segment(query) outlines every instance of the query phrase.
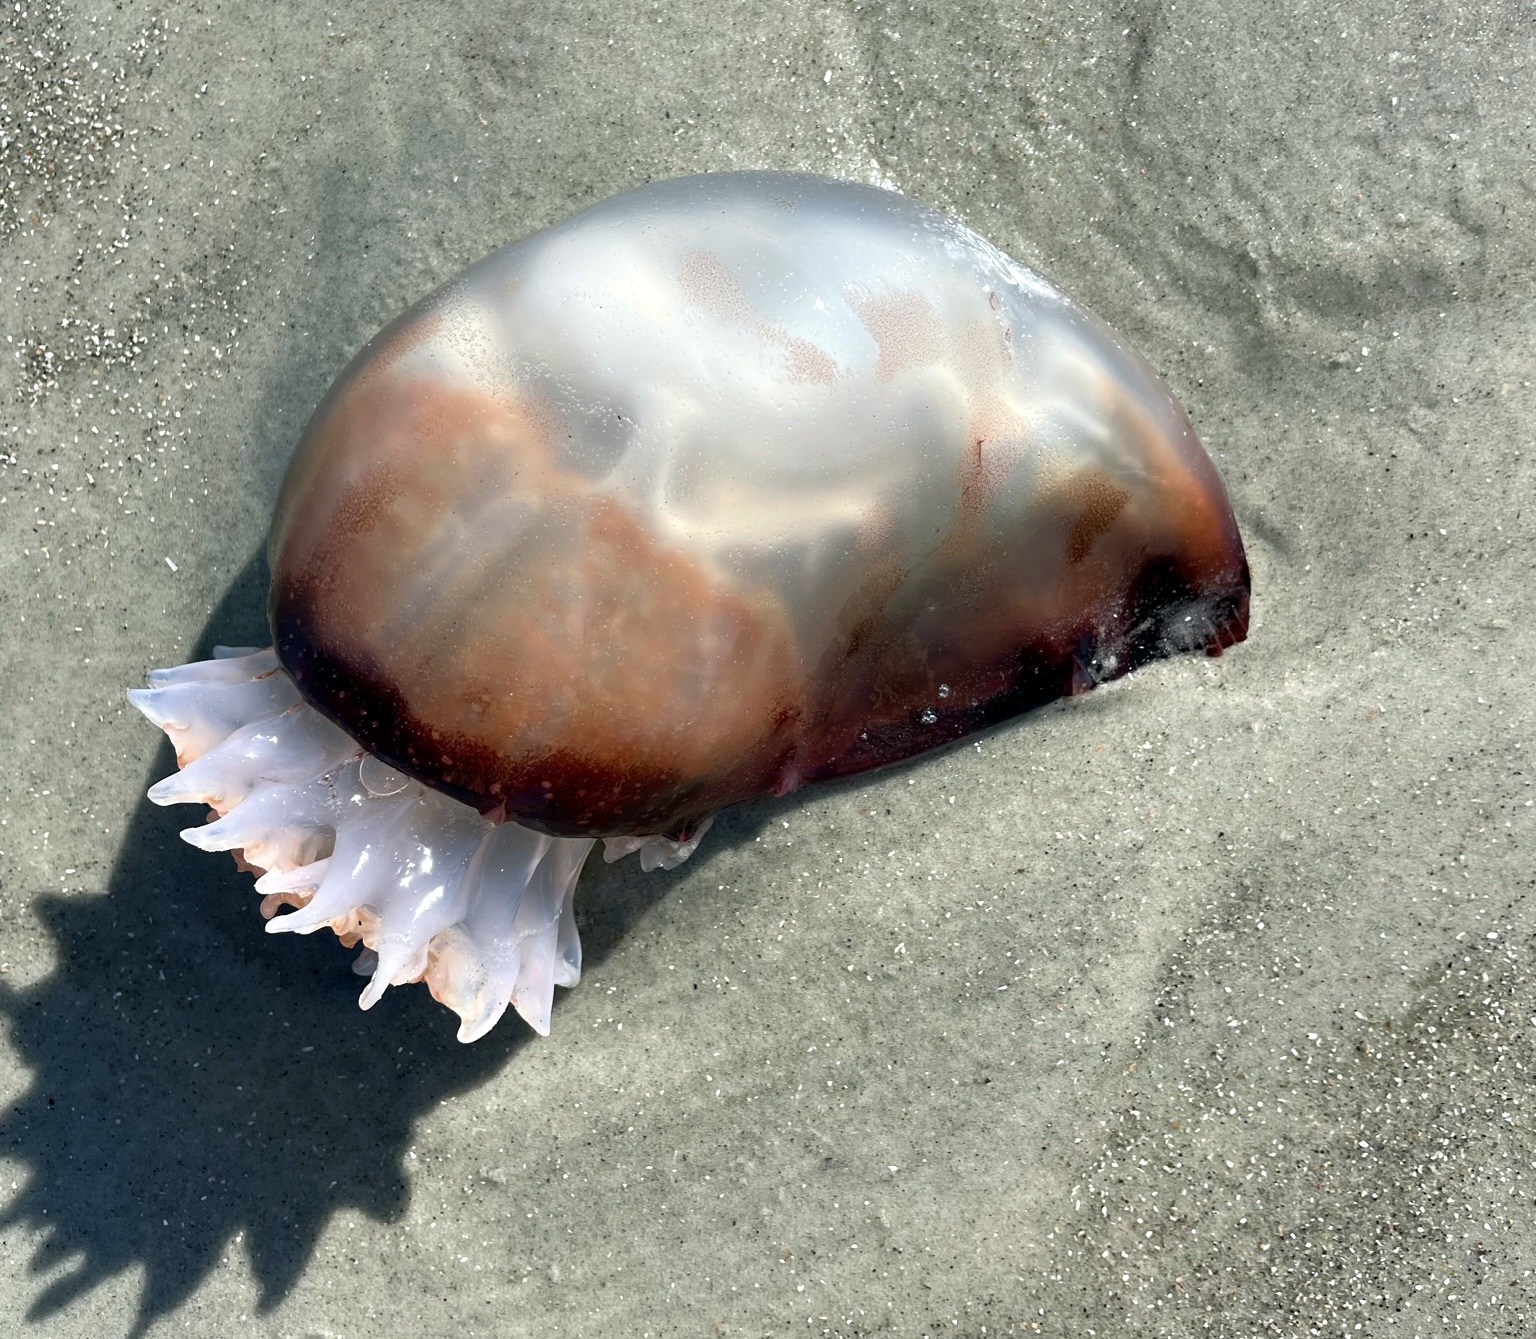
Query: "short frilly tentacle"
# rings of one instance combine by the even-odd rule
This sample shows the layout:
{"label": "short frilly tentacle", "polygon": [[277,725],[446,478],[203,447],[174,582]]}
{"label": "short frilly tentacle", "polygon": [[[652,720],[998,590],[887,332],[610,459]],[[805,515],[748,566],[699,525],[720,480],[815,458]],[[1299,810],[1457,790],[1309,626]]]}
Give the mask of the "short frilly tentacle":
{"label": "short frilly tentacle", "polygon": [[241,803],[258,787],[299,784],[327,774],[358,753],[357,745],[345,733],[314,710],[302,705],[293,705],[279,715],[258,719],[240,728],[149,790],[149,798],[159,804],[205,802],[223,814]]}
{"label": "short frilly tentacle", "polygon": [[711,827],[714,816],[710,815],[701,820],[690,836],[682,841],[659,836],[625,836],[604,838],[604,858],[607,863],[612,863],[634,852],[639,852],[642,869],[647,872],[660,868],[669,870],[678,867],[690,857]]}
{"label": "short frilly tentacle", "polygon": [[[300,703],[300,694],[290,678],[280,670],[275,655],[269,650],[150,672],[147,689],[129,690],[128,701],[168,735],[176,751],[179,766],[185,767],[244,725],[272,717]],[[205,668],[207,673],[191,673]]]}
{"label": "short frilly tentacle", "polygon": [[[574,986],[580,977],[581,951],[574,913],[574,889],[594,839],[549,837],[508,821],[499,825],[365,754],[350,737],[304,702],[270,650],[218,649],[215,659],[150,673],[148,689],[130,692],[129,700],[171,737],[182,769],[149,790],[156,804],[197,802],[213,808],[216,820],[181,833],[202,850],[230,850],[255,867],[268,931],[306,933],[329,927],[344,943],[364,945],[355,968],[371,977],[359,1003],[370,1008],[389,986],[425,979],[434,996],[460,1015],[463,1042],[485,1035],[510,1005],[542,1036],[549,1028],[554,986]],[[644,868],[674,867],[690,855],[708,826],[707,819],[685,843],[657,837],[607,839],[607,860],[638,849]]]}

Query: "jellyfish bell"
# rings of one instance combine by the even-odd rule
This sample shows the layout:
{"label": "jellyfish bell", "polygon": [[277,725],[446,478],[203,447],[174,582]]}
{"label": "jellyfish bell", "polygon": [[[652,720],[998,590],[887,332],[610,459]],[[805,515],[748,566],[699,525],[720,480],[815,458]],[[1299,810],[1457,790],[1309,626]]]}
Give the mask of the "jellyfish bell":
{"label": "jellyfish bell", "polygon": [[1171,653],[1221,650],[1246,635],[1249,572],[1227,496],[1183,409],[1144,360],[1062,293],[941,212],[886,191],[801,174],[737,173],[682,178],[626,192],[490,256],[394,322],[340,376],[305,431],[279,497],[270,542],[272,647],[155,673],[133,701],[174,738],[182,770],[150,791],[156,801],[209,803],[218,821],[183,834],[196,845],[245,853],[273,931],[330,929],[364,948],[365,1008],[389,985],[420,979],[462,1018],[461,1039],[482,1035],[510,1004],[544,1033],[554,987],[580,975],[571,893],[593,843],[652,868],[685,860],[721,807],[899,761]]}

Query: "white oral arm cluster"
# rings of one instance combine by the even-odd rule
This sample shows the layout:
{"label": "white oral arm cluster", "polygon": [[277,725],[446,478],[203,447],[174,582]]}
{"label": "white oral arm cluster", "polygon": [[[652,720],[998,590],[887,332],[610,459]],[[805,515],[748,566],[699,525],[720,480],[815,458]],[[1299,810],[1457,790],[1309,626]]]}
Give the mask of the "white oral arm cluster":
{"label": "white oral arm cluster", "polygon": [[[154,785],[148,797],[158,804],[201,803],[215,811],[215,821],[183,831],[184,840],[208,851],[230,850],[256,870],[268,932],[310,932],[329,926],[346,945],[363,944],[355,969],[372,977],[359,1002],[369,1008],[388,987],[420,980],[462,1020],[457,1036],[468,1043],[487,1033],[510,1003],[537,1033],[548,1035],[554,986],[573,986],[580,977],[581,951],[573,910],[574,889],[595,839],[551,837],[511,822],[497,823],[381,763],[305,702],[271,650],[217,648],[214,659],[149,673],[149,688],[129,692],[129,701],[171,738],[181,770]],[[646,870],[679,865],[695,849],[703,828],[685,843],[654,837],[608,837],[605,854],[610,861],[637,850]]]}

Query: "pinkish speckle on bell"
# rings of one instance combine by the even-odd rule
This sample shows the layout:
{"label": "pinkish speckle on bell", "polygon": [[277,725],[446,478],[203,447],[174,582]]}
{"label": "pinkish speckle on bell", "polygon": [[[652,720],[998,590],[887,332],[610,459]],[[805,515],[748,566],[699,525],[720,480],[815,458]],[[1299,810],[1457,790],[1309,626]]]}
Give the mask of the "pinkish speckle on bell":
{"label": "pinkish speckle on bell", "polygon": [[900,760],[1173,652],[1218,651],[1246,635],[1249,571],[1224,487],[1179,404],[1142,358],[1063,294],[943,213],[890,192],[802,174],[743,173],[689,177],[628,191],[486,258],[397,320],[357,356],[310,421],[289,471],[270,534],[272,647],[155,673],[132,700],[173,738],[182,770],[150,791],[156,801],[208,803],[221,817],[183,835],[203,848],[238,850],[256,868],[269,931],[330,929],[364,948],[365,1008],[389,985],[421,979],[462,1018],[461,1039],[481,1036],[510,1004],[545,1033],[554,985],[573,985],[581,968],[571,894],[596,838],[612,860],[637,849],[647,869],[684,860],[720,807]]}

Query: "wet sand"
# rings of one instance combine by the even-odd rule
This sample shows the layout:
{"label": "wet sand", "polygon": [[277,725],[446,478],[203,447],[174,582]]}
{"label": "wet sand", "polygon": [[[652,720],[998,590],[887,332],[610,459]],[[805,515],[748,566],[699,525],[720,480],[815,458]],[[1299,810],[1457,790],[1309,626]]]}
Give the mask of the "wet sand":
{"label": "wet sand", "polygon": [[[0,1329],[13,1334],[524,1335],[1527,1335],[1533,1324],[1533,976],[1532,455],[1536,334],[1536,152],[1530,110],[1536,28],[1528,8],[1185,1],[1175,6],[755,7],[612,5],[117,8],[27,0],[0,27],[0,757]],[[423,989],[394,990],[366,1016],[335,942],[263,936],[248,878],[176,839],[191,815],[142,800],[170,751],[121,696],[149,667],[264,638],[262,537],[286,453],[332,376],[391,315],[488,250],[643,179],[739,167],[801,168],[883,183],[944,206],[1088,305],[1146,353],[1184,401],[1227,481],[1255,570],[1251,639],[1221,659],[1170,662],[894,773],[729,812],[676,874],[593,867],[578,897],[588,969],[541,1042],[512,1020],[467,1049]]]}

